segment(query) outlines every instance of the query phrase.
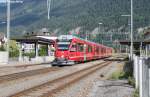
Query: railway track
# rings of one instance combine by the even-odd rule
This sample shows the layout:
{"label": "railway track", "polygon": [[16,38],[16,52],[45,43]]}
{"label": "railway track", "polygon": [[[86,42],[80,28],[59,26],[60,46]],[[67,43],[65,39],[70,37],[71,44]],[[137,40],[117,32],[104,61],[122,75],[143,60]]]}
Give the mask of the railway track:
{"label": "railway track", "polygon": [[25,71],[17,73],[10,74],[6,75],[0,76],[0,84],[1,84],[11,81],[21,79],[27,77],[33,76],[41,74],[48,73],[53,71],[60,70],[60,68],[56,67],[48,67],[50,68],[45,68],[33,70]]}
{"label": "railway track", "polygon": [[10,96],[11,97],[24,97],[22,96],[27,97],[52,97],[53,95],[54,94],[62,89],[63,89],[67,86],[71,85],[76,82],[89,75],[97,71],[98,70],[103,68],[107,66],[111,63],[113,62],[102,62],[104,63],[100,63],[96,65],[92,66],[86,68],[75,72],[61,77],[55,79],[43,84],[34,87],[20,92]]}
{"label": "railway track", "polygon": [[13,66],[16,68],[25,68],[34,66],[38,66],[41,65],[41,66],[46,64],[50,64],[50,62],[46,63],[40,63],[38,64],[39,63],[35,64],[26,65],[25,63],[25,65]]}

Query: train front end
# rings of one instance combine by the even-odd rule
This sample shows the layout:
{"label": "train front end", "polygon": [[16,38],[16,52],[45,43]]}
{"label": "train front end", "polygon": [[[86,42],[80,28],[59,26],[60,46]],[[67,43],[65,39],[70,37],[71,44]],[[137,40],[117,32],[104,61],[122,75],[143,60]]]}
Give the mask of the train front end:
{"label": "train front end", "polygon": [[70,65],[71,65],[75,64],[74,60],[70,60],[69,58],[70,52],[70,48],[73,36],[69,35],[60,35],[62,36],[58,37],[56,48],[55,55],[55,59],[52,63],[53,66]]}

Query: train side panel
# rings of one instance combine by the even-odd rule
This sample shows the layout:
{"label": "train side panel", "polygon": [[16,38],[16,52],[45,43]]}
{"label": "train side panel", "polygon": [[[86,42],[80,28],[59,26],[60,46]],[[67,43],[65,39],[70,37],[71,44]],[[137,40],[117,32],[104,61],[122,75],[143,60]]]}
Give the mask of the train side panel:
{"label": "train side panel", "polygon": [[111,56],[112,52],[112,48],[99,44],[91,42],[77,38],[72,36],[66,35],[65,37],[65,35],[60,38],[60,39],[57,43],[55,54],[55,59],[53,63],[55,63],[55,65],[67,64],[69,65],[73,63],[74,65],[74,63],[87,61],[103,58]]}

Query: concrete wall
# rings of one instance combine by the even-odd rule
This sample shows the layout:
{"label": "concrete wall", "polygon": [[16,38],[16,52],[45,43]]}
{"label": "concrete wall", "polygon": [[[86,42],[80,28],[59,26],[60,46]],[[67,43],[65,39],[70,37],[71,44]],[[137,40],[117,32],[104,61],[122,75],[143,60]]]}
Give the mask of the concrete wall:
{"label": "concrete wall", "polygon": [[140,57],[134,56],[134,75],[136,83],[136,88],[139,88],[140,97],[150,97],[150,90],[149,92],[150,89],[150,85],[149,87],[150,83],[150,73],[149,75],[150,71],[150,58],[144,57]]}
{"label": "concrete wall", "polygon": [[54,60],[54,56],[45,56],[41,57],[31,58],[31,62],[39,63],[43,63],[52,62]]}
{"label": "concrete wall", "polygon": [[7,64],[8,62],[8,52],[4,52],[0,51],[0,65],[3,64]]}

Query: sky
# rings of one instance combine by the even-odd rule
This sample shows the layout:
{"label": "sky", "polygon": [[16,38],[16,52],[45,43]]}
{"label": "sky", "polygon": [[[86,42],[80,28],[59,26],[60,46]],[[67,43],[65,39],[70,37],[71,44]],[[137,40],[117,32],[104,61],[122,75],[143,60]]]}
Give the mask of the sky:
{"label": "sky", "polygon": [[7,0],[0,0],[0,2],[5,2]]}
{"label": "sky", "polygon": [[[21,0],[15,0],[13,1],[13,0],[10,2],[14,3],[14,2],[18,2],[21,3],[19,2],[23,3],[23,1]],[[0,0],[0,3],[2,3],[6,2],[6,0]]]}

